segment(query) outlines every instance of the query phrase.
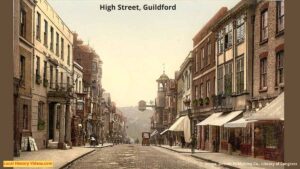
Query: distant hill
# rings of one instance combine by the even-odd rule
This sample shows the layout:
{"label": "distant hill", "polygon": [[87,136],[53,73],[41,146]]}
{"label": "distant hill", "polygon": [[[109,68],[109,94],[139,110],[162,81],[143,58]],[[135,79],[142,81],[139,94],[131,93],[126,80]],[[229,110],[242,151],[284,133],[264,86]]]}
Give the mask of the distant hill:
{"label": "distant hill", "polygon": [[142,132],[150,132],[150,119],[153,114],[153,110],[148,110],[148,109],[142,112],[138,110],[138,107],[133,107],[118,107],[119,110],[123,112],[123,114],[127,119],[127,127],[128,125],[127,131],[127,135],[135,140],[137,138],[141,141],[142,138],[141,137]]}

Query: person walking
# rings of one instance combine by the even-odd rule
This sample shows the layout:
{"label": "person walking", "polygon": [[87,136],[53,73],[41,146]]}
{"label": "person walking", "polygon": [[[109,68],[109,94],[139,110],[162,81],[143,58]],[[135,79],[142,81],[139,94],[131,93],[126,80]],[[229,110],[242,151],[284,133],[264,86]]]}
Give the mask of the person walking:
{"label": "person walking", "polygon": [[195,136],[193,135],[191,139],[191,150],[192,154],[195,152],[196,140]]}

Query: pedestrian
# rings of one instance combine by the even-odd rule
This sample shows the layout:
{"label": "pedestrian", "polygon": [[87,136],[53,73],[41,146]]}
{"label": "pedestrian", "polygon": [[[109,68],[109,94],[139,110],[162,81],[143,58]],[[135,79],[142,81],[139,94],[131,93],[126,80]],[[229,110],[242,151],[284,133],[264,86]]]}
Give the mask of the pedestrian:
{"label": "pedestrian", "polygon": [[169,139],[169,144],[171,148],[173,145],[173,138],[172,133]]}
{"label": "pedestrian", "polygon": [[181,143],[182,149],[185,145],[185,141],[184,136],[181,136]]}
{"label": "pedestrian", "polygon": [[194,153],[195,152],[196,140],[195,136],[193,135],[191,139],[191,152]]}

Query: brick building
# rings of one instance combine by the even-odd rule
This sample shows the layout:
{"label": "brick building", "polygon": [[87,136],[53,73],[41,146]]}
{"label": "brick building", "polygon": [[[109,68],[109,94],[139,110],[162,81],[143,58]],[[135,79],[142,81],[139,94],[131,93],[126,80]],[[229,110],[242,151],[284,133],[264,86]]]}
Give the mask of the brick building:
{"label": "brick building", "polygon": [[[253,70],[253,92],[252,96],[249,100],[251,104],[252,112],[261,113],[260,110],[267,105],[271,106],[273,100],[284,91],[284,18],[284,1],[261,1],[256,5],[255,18],[255,26],[254,47]],[[253,127],[257,132],[253,132],[254,142],[254,151],[253,156],[260,157],[271,160],[283,161],[283,119],[273,116],[273,120],[264,120],[256,122]],[[262,138],[264,134],[266,138]]]}
{"label": "brick building", "polygon": [[199,127],[199,131],[198,133],[196,124],[200,122],[206,118],[210,115],[214,113],[213,109],[213,97],[215,94],[215,71],[216,67],[215,54],[215,49],[216,35],[214,31],[212,31],[212,26],[223,17],[227,13],[227,8],[223,7],[211,18],[201,30],[197,33],[193,39],[193,60],[194,60],[192,68],[193,75],[192,92],[192,99],[193,119],[192,124],[193,132],[197,139],[198,147],[202,149],[208,150],[212,150],[212,141],[217,133],[216,128],[209,126],[204,125]]}
{"label": "brick building", "polygon": [[[85,101],[87,114],[89,114],[85,117],[85,122],[84,127],[87,131],[86,137],[88,138],[92,135],[96,135],[96,139],[100,139],[102,129],[100,128],[101,116],[101,105],[102,91],[103,93],[101,81],[102,77],[102,62],[98,54],[88,45],[83,44],[82,40],[78,39],[78,34],[74,32],[74,46],[73,51],[74,55],[74,59],[79,65],[83,67],[84,72],[83,73],[83,79],[82,83],[84,92],[87,93],[88,99],[87,97]],[[87,130],[89,125],[91,126],[91,130]]]}

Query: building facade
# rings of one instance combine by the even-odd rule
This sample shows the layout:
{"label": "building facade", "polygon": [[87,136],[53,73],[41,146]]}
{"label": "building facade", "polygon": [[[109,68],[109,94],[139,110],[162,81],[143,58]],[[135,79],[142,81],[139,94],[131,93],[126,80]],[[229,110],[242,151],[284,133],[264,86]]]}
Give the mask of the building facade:
{"label": "building facade", "polygon": [[88,45],[83,44],[82,40],[78,39],[78,34],[74,32],[74,47],[73,51],[74,55],[74,59],[79,65],[83,67],[83,79],[82,83],[83,91],[88,96],[85,101],[85,106],[87,115],[84,120],[85,122],[84,127],[87,133],[86,138],[87,139],[92,135],[94,135],[98,141],[100,138],[102,129],[100,128],[101,124],[101,105],[102,91],[103,93],[101,80],[102,78],[102,62],[98,54]]}
{"label": "building facade", "polygon": [[213,108],[213,98],[215,95],[215,83],[216,79],[215,70],[216,69],[215,50],[216,35],[212,28],[213,24],[220,20],[227,13],[227,8],[223,7],[210,19],[207,23],[196,35],[193,39],[193,60],[194,60],[192,68],[193,72],[192,99],[193,119],[192,124],[193,132],[197,139],[198,147],[205,150],[213,150],[212,140],[216,140],[217,136],[219,132],[217,127],[212,126],[200,126],[197,132],[197,124],[210,115],[214,113]]}
{"label": "building facade", "polygon": [[14,0],[14,12],[13,16],[14,30],[13,44],[14,46],[13,57],[14,71],[13,69],[14,79],[14,155],[19,156],[21,150],[27,150],[27,147],[21,144],[25,137],[32,135],[32,105],[31,101],[32,97],[32,64],[34,49],[33,51],[34,41],[33,37],[34,23],[34,11],[35,5],[33,1],[29,0]]}
{"label": "building facade", "polygon": [[[269,104],[284,91],[284,27],[285,29],[284,23],[285,19],[284,14],[284,1],[261,1],[256,5],[255,16],[255,25],[254,30],[256,33],[254,36],[254,47],[253,70],[253,93],[251,98],[249,99],[252,112],[258,111]],[[283,143],[284,134],[283,129],[284,127],[282,119],[275,119],[273,120],[259,121],[254,124],[253,128],[261,132],[254,132],[254,149],[253,155],[257,157],[261,157],[266,159],[278,161],[283,161],[284,158],[283,153],[284,152]]]}
{"label": "building facade", "polygon": [[71,31],[51,6],[45,1],[37,0],[35,10],[34,39],[33,76],[32,91],[33,95],[32,102],[32,134],[37,144],[38,148],[55,147],[65,149],[67,145],[71,146],[71,126],[72,108],[74,98],[72,89],[73,85],[73,71],[73,54],[72,50],[73,46],[73,35]]}

